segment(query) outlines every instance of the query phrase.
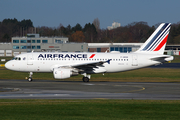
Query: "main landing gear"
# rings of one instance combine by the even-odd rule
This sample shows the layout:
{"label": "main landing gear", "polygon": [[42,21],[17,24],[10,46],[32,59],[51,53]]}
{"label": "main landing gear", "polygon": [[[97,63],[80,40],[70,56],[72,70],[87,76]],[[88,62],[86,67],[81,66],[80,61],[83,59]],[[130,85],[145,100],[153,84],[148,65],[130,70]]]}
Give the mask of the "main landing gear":
{"label": "main landing gear", "polygon": [[81,74],[85,76],[82,78],[83,82],[89,82],[91,75],[87,75],[86,73]]}
{"label": "main landing gear", "polygon": [[84,77],[82,78],[83,82],[89,82],[89,78],[88,77]]}
{"label": "main landing gear", "polygon": [[30,71],[29,76],[27,80],[30,82],[34,79],[32,79],[33,72],[31,72]]}

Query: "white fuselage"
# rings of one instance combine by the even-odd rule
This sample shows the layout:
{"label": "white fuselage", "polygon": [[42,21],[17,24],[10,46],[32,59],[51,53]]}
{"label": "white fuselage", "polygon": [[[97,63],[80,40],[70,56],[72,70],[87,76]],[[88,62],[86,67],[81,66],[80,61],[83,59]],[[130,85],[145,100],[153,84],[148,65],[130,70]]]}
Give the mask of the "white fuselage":
{"label": "white fuselage", "polygon": [[9,69],[11,70],[25,72],[53,72],[53,68],[58,67],[68,66],[70,67],[75,66],[81,64],[87,64],[95,62],[105,61],[110,60],[109,64],[108,62],[105,63],[101,66],[99,66],[99,72],[96,73],[111,72],[118,72],[136,69],[154,65],[159,64],[162,62],[150,60],[152,59],[151,58],[158,56],[156,55],[151,54],[145,55],[146,54],[128,53],[45,53],[43,52],[35,53],[31,53],[23,54],[16,56],[18,59],[7,62],[5,66]]}

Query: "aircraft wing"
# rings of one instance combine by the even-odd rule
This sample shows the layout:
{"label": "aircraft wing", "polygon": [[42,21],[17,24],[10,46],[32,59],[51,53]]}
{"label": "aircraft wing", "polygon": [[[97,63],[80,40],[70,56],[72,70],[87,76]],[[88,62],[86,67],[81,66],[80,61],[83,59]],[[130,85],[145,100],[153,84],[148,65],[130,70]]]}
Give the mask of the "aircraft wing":
{"label": "aircraft wing", "polygon": [[92,71],[92,70],[101,66],[102,67],[104,63],[106,63],[110,64],[111,59],[110,59],[106,61],[99,61],[93,62],[79,63],[70,64],[62,65],[56,65],[52,67],[52,71],[54,68],[70,68],[74,70],[77,70],[78,68],[78,71]]}
{"label": "aircraft wing", "polygon": [[103,67],[103,64],[106,63],[110,64],[110,60],[112,59],[106,61],[102,61],[94,62],[79,64],[77,64],[73,66],[72,67],[77,69],[82,72],[87,71],[85,72],[90,71],[88,72],[94,73],[95,71],[98,72],[105,72],[106,70],[101,68],[101,69],[98,67]]}
{"label": "aircraft wing", "polygon": [[107,62],[109,65],[110,61],[110,60],[106,61],[102,61],[92,62],[82,63],[71,65],[73,67],[89,67],[87,66],[92,67],[100,66]]}

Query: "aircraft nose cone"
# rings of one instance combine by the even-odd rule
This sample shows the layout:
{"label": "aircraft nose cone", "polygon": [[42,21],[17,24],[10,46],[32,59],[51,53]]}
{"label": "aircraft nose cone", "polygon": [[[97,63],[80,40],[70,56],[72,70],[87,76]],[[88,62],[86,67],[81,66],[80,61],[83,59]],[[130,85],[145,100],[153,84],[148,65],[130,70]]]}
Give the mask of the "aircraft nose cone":
{"label": "aircraft nose cone", "polygon": [[10,63],[8,62],[5,63],[5,68],[10,69]]}

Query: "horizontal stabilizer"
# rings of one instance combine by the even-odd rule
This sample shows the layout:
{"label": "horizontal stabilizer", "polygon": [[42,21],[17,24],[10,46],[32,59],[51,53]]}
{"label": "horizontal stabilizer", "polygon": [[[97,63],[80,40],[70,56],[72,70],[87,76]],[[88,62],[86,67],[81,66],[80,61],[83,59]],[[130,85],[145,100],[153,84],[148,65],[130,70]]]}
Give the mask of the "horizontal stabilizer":
{"label": "horizontal stabilizer", "polygon": [[155,61],[164,62],[171,61],[175,58],[172,56],[161,56],[159,57],[155,57],[151,58],[151,60]]}

